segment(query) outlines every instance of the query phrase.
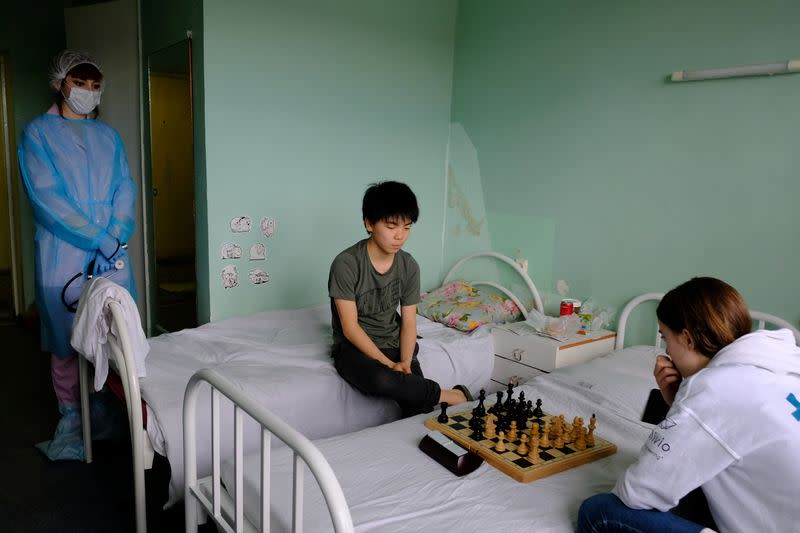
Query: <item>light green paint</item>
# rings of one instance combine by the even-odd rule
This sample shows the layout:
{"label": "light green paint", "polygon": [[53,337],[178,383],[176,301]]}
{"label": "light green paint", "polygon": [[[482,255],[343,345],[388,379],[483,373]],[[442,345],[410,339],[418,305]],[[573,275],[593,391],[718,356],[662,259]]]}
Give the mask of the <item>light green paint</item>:
{"label": "light green paint", "polygon": [[[665,77],[674,70],[779,61],[796,57],[800,5],[790,0],[729,1],[721,11],[718,2],[681,0],[660,5],[627,0],[611,6],[586,0],[556,3],[518,1],[490,2],[467,0],[460,2],[455,53],[452,121],[460,123],[477,149],[493,246],[502,243],[527,249],[553,268],[548,278],[534,280],[551,290],[558,278],[569,281],[574,297],[588,297],[620,309],[626,300],[642,292],[666,290],[694,275],[716,275],[738,287],[753,308],[769,311],[798,323],[800,294],[800,212],[795,204],[800,188],[796,127],[800,114],[796,101],[800,86],[800,75],[672,84]],[[540,246],[534,241],[552,232],[552,243]],[[496,220],[508,230],[494,231]]]}
{"label": "light green paint", "polygon": [[[212,320],[264,309],[298,307],[326,301],[328,266],[337,253],[366,235],[361,218],[361,197],[368,184],[382,178],[405,180],[417,194],[422,213],[406,247],[421,264],[423,287],[433,287],[440,279],[442,267],[442,228],[444,216],[444,166],[449,124],[456,2],[350,0],[335,2],[308,0],[290,2],[249,0],[234,3],[210,0],[204,2],[205,64],[205,98],[210,304]],[[254,230],[244,234],[231,234],[229,220],[242,214],[253,218]],[[221,270],[227,264],[237,265],[240,287],[222,289]],[[220,260],[219,249],[227,241],[242,245],[245,257],[239,260]],[[248,262],[246,253],[254,242],[265,242],[269,253],[266,262]],[[272,281],[255,287],[246,279],[250,268],[264,268]],[[257,226],[264,215],[276,219],[276,234],[265,240]]]}
{"label": "light green paint", "polygon": [[[451,124],[447,155],[446,177],[447,189],[443,250],[444,264],[448,270],[460,259],[470,253],[492,249],[484,198],[480,166],[475,148],[462,126],[457,123]],[[474,268],[468,263],[462,272],[464,276],[471,276]]]}

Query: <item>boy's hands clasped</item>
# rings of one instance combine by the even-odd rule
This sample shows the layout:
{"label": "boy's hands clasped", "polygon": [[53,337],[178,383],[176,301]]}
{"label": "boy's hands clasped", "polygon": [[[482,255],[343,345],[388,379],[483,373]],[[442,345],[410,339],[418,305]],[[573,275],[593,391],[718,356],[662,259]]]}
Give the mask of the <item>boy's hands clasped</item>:
{"label": "boy's hands clasped", "polygon": [[396,371],[401,372],[405,374],[411,374],[411,360],[407,361],[400,361],[392,364],[390,368]]}
{"label": "boy's hands clasped", "polygon": [[671,359],[663,354],[656,357],[656,362],[653,373],[663,397],[667,404],[671,406],[674,400],[681,382],[683,378]]}

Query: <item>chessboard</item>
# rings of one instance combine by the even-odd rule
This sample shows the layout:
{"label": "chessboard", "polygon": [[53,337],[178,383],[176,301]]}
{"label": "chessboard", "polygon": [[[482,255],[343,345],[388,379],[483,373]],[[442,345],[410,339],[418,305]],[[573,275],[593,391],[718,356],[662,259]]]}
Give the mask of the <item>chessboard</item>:
{"label": "chessboard", "polygon": [[546,414],[541,408],[541,399],[537,400],[535,410],[529,400],[526,404],[523,394],[518,400],[511,398],[513,388],[509,387],[508,396],[512,399],[502,403],[502,392],[498,392],[498,402],[487,411],[483,406],[484,394],[482,390],[479,406],[474,409],[446,415],[446,405],[442,405],[442,414],[425,421],[426,427],[439,431],[517,481],[526,483],[582,465],[616,453],[617,445],[593,435],[597,422],[593,413],[589,419],[588,431],[580,417],[574,417],[572,423],[566,422],[565,417]]}

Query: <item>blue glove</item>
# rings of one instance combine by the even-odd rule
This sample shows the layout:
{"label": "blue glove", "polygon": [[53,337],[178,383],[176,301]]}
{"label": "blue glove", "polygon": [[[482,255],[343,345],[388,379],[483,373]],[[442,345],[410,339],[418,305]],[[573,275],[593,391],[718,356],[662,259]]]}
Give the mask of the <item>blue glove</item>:
{"label": "blue glove", "polygon": [[94,262],[94,268],[92,274],[96,276],[102,275],[110,270],[114,269],[114,262],[105,258],[101,252],[96,254]]}
{"label": "blue glove", "polygon": [[101,255],[105,258],[109,260],[120,250],[121,246],[120,242],[109,234],[105,232],[99,241],[99,251]]}

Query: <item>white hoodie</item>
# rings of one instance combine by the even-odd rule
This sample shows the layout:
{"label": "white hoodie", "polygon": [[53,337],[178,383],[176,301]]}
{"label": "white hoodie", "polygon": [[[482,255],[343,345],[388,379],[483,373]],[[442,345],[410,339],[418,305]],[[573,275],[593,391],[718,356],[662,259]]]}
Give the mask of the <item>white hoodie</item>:
{"label": "white hoodie", "polygon": [[800,351],[790,330],[782,329],[775,331],[760,330],[744,336],[719,351],[705,368],[682,382],[672,406],[665,419],[653,429],[636,463],[629,467],[617,483],[613,492],[630,508],[666,511],[676,506],[680,498],[701,485],[713,516],[721,532],[787,532],[800,530]]}

